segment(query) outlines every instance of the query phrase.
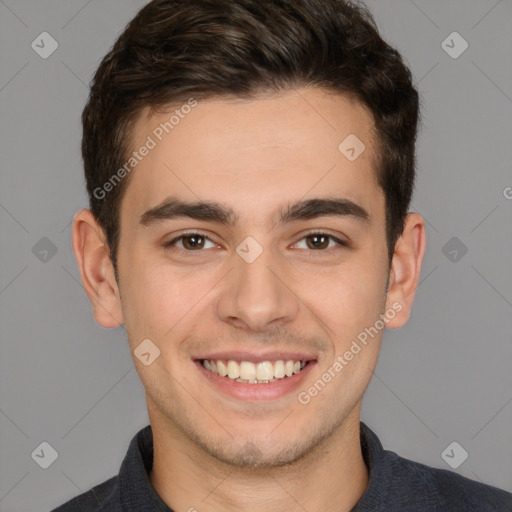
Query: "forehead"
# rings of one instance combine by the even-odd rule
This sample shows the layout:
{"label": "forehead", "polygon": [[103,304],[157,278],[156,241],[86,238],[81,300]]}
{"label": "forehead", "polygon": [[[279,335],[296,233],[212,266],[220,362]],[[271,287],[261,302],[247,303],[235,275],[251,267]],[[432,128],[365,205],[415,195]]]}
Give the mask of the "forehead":
{"label": "forehead", "polygon": [[215,98],[169,106],[158,113],[145,109],[133,125],[131,135],[131,148],[134,152],[144,146],[151,146],[132,172],[121,210],[133,217],[160,203],[170,196],[179,196],[189,200],[206,199],[228,204],[239,204],[237,210],[259,206],[259,210],[274,210],[280,202],[299,199],[311,194],[332,195],[334,187],[345,197],[365,206],[370,212],[374,206],[371,198],[380,193],[375,177],[373,119],[370,112],[361,104],[344,95],[334,94],[318,89],[300,89],[278,94],[263,96],[249,100],[237,98]]}

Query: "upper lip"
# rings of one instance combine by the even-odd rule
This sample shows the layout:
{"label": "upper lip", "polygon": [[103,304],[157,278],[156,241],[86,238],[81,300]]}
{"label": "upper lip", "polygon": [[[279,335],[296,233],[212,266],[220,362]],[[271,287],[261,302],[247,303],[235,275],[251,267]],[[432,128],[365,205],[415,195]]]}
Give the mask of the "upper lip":
{"label": "upper lip", "polygon": [[238,361],[246,361],[256,363],[267,361],[287,360],[302,361],[309,361],[316,360],[316,356],[300,351],[293,352],[295,351],[284,350],[280,351],[276,350],[266,352],[262,351],[251,351],[236,350],[232,351],[228,351],[209,353],[197,357],[193,357],[194,360],[220,360],[227,361],[231,360]]}

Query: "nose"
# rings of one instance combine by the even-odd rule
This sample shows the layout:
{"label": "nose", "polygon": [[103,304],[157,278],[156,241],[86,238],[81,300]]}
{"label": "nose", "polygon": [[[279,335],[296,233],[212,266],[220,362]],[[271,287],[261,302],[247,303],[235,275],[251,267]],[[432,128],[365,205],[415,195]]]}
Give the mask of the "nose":
{"label": "nose", "polygon": [[262,254],[250,264],[236,253],[233,255],[234,267],[222,282],[222,289],[217,304],[217,314],[222,321],[229,323],[236,327],[255,332],[262,332],[271,330],[293,321],[298,314],[300,301],[293,291],[293,284],[289,275],[272,255],[272,250],[264,250]]}

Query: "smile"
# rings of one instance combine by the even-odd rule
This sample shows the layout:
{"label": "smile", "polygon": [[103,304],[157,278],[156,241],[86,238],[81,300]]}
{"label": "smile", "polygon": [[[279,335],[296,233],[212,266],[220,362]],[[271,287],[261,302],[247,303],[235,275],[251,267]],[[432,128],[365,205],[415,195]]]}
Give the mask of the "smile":
{"label": "smile", "polygon": [[233,381],[244,384],[266,384],[276,382],[280,380],[288,378],[300,373],[308,363],[307,361],[293,360],[287,360],[265,361],[255,363],[248,361],[202,359],[201,363],[204,368],[212,373]]}

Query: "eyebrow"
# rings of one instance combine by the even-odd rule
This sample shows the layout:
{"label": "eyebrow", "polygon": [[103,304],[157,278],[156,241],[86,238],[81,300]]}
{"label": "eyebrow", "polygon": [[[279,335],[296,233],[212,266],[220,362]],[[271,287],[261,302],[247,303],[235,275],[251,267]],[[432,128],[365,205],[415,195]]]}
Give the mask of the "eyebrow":
{"label": "eyebrow", "polygon": [[[239,217],[231,208],[215,202],[207,201],[187,202],[174,198],[169,198],[159,205],[147,211],[140,216],[140,224],[144,226],[154,225],[162,221],[171,220],[179,218],[189,218],[202,221],[219,223],[233,227],[239,223]],[[287,205],[280,213],[278,223],[283,224],[301,220],[306,220],[324,216],[349,217],[366,222],[369,222],[370,215],[362,206],[350,200],[342,198],[316,198],[297,202]]]}

